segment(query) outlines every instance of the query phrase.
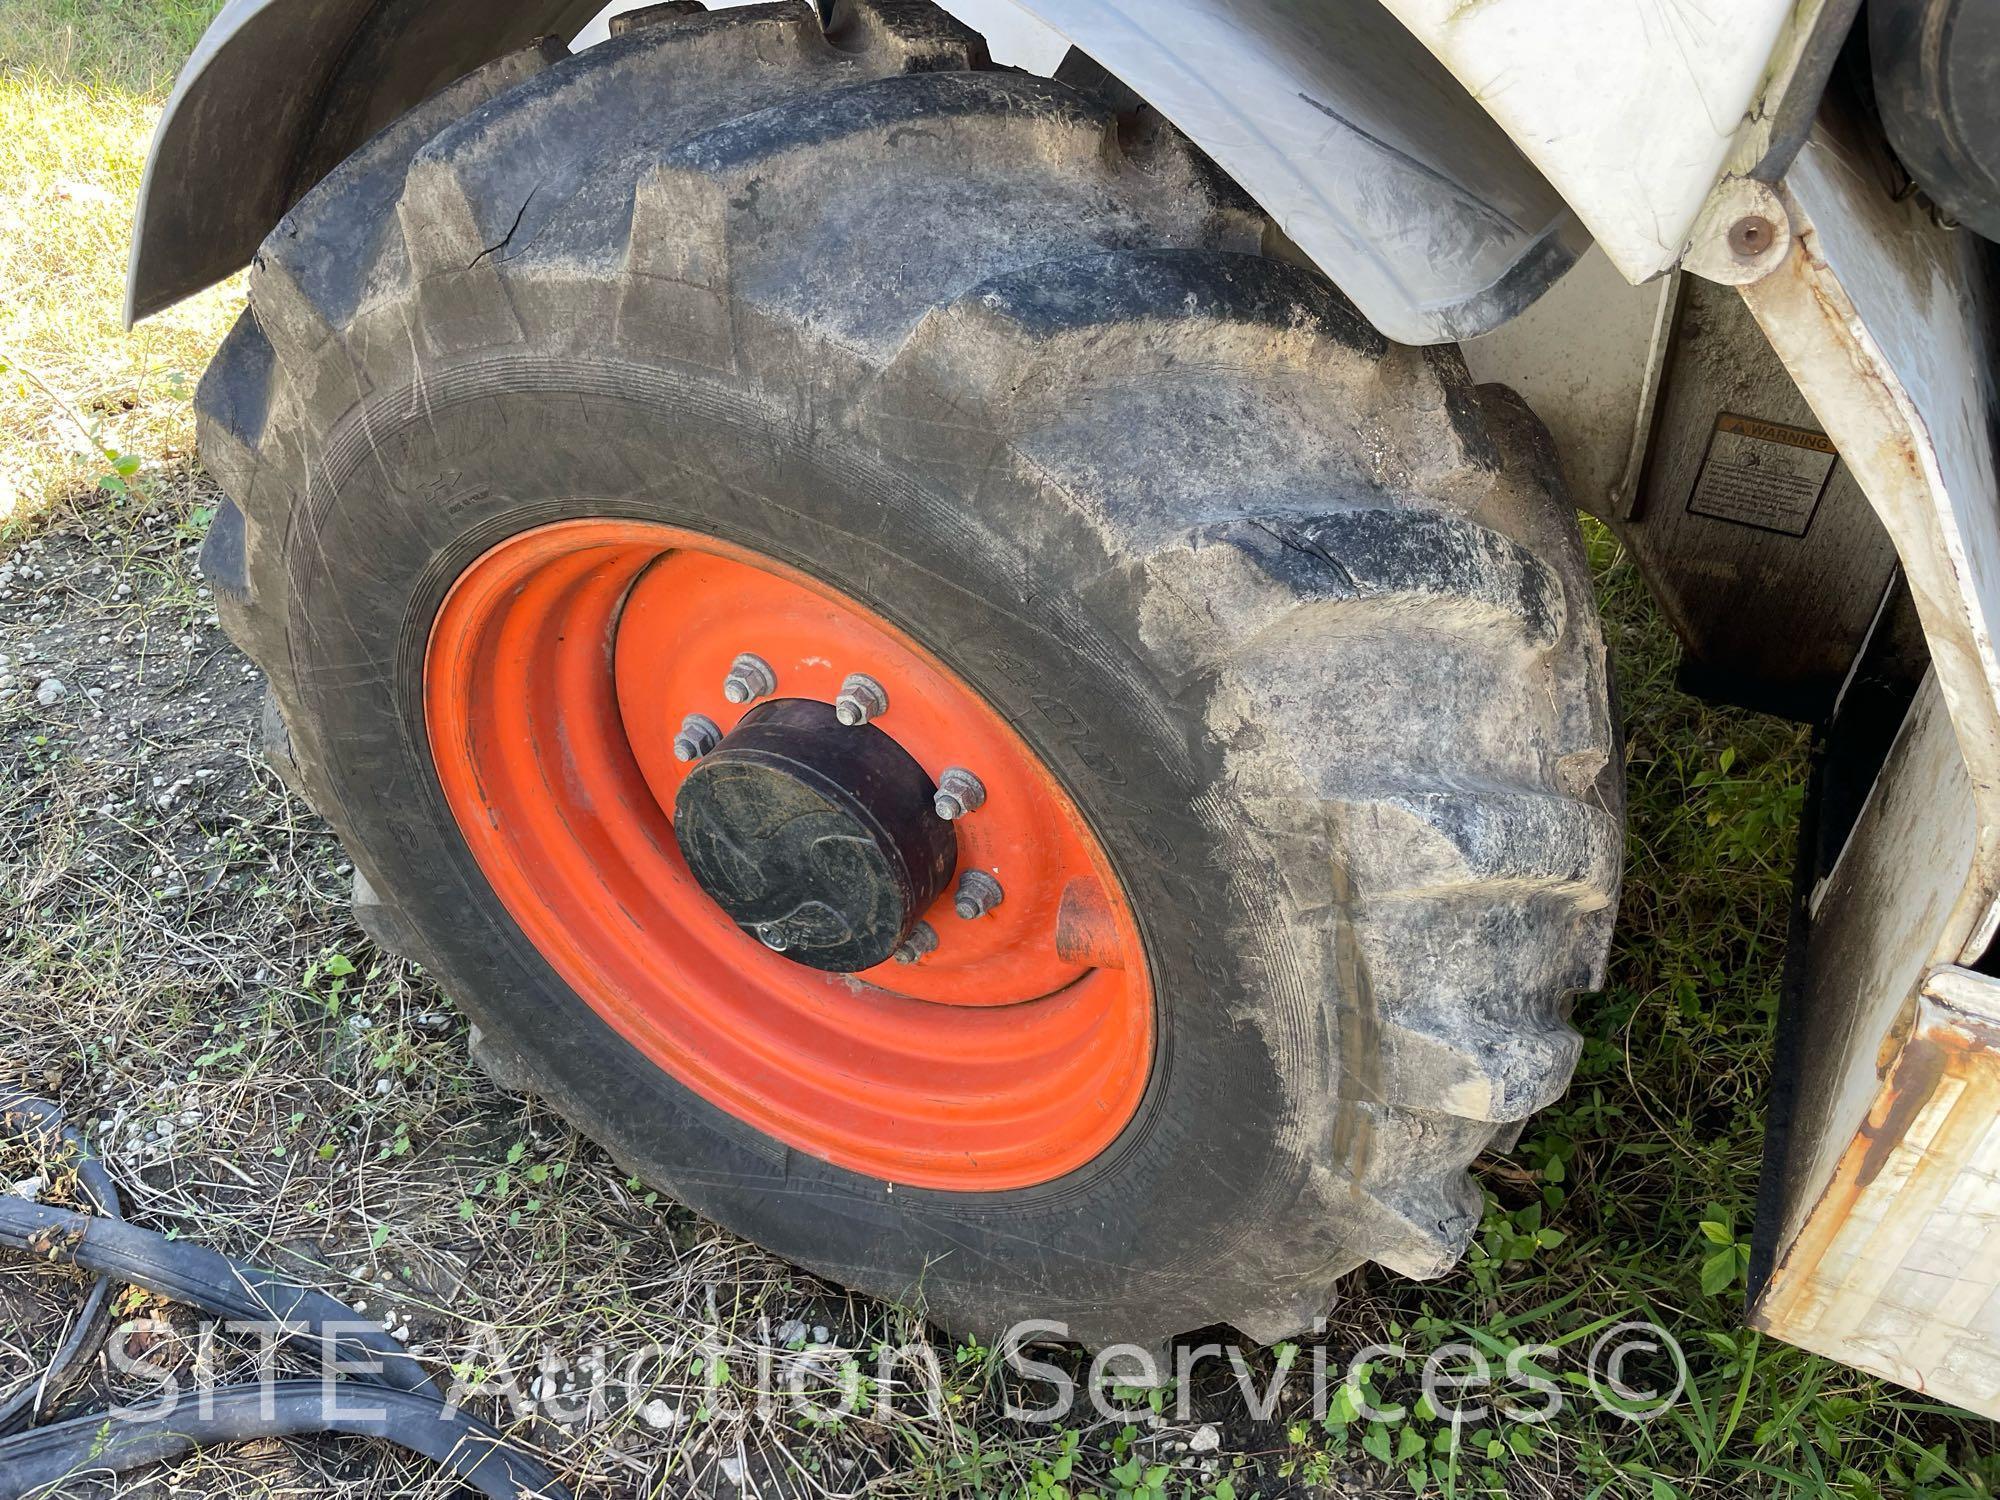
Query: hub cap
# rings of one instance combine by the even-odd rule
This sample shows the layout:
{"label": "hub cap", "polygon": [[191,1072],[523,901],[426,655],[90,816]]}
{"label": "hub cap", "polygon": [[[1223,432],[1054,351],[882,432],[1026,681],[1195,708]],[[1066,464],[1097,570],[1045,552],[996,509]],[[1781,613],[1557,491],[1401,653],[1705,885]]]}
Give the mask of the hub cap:
{"label": "hub cap", "polygon": [[[509,539],[470,566],[441,606],[426,652],[424,708],[440,787],[474,858],[523,934],[578,995],[634,1046],[709,1102],[803,1152],[880,1179],[945,1190],[997,1190],[1053,1180],[1098,1156],[1136,1113],[1153,1053],[1153,1002],[1135,920],[1106,857],[1066,792],[993,708],[907,636],[856,602],[770,559],[697,535],[643,522],[562,522]],[[980,808],[948,823],[932,809],[938,777],[956,765],[975,771],[987,794]],[[724,696],[731,663],[746,650],[770,664],[778,695],[746,706]],[[840,725],[831,706],[856,672],[881,684],[888,708],[865,724]],[[956,915],[952,890],[967,869],[994,877],[1006,899],[973,921]],[[674,743],[689,715],[704,715],[723,731],[722,743],[694,761],[676,760]],[[937,940],[916,962],[883,962],[914,934]]]}
{"label": "hub cap", "polygon": [[821,970],[853,973],[890,959],[952,877],[958,858],[954,831],[931,807],[936,788],[920,764],[879,728],[841,725],[831,705],[797,698],[755,708],[685,779],[675,800],[676,840],[698,883],[732,919],[776,952]]}

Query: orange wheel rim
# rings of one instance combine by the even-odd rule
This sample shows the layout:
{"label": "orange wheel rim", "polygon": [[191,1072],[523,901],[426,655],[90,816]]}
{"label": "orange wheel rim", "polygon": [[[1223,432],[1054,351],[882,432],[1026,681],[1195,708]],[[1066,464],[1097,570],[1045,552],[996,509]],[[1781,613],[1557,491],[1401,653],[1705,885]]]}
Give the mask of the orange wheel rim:
{"label": "orange wheel rim", "polygon": [[[429,743],[442,790],[475,861],[529,941],[586,1003],[642,1053],[710,1103],[802,1152],[878,1179],[941,1190],[999,1190],[1045,1183],[1083,1166],[1107,1148],[1138,1110],[1153,1052],[1153,1001],[1135,920],[1105,854],[1068,793],[993,707],[909,637],[857,602],[772,560],[708,537],[652,523],[590,519],[543,526],[492,548],[453,585],[430,633],[424,687]],[[886,688],[890,709],[877,723],[936,779],[950,765],[975,769],[987,800],[956,823],[960,870],[985,870],[1005,893],[997,907],[971,920],[956,914],[950,889],[922,914],[940,940],[923,959],[839,975],[801,966],[744,933],[697,882],[675,839],[670,809],[690,769],[672,750],[685,715],[705,714],[726,733],[755,705],[729,703],[722,688],[733,659],[747,650],[775,670],[778,697],[833,702],[848,671],[865,672]]]}

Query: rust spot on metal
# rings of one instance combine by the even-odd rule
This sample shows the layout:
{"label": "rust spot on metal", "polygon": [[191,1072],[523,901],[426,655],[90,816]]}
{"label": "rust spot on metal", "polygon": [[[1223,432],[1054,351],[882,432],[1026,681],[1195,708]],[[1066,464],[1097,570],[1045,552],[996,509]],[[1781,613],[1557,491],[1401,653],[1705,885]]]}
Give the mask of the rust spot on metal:
{"label": "rust spot on metal", "polygon": [[[1880,1255],[1884,1247],[1915,1235],[1943,1198],[1951,1179],[1964,1170],[2000,1103],[2000,1030],[1961,1017],[1928,1013],[1911,1030],[1866,1118],[1847,1146],[1829,1182],[1750,1317],[1751,1325],[1819,1352],[1852,1359],[1846,1340],[1884,1291],[1823,1276],[1821,1266]],[[1908,1141],[1911,1130],[1948,1082],[1962,1085],[1934,1139],[1925,1146],[1888,1203],[1862,1217],[1855,1214],[1860,1199]],[[1892,1377],[1920,1388],[1922,1370],[1898,1365]],[[1838,1246],[1845,1257],[1828,1258]]]}
{"label": "rust spot on metal", "polygon": [[1856,1137],[1856,1145],[1866,1143],[1853,1178],[1857,1191],[1868,1186],[1877,1177],[1889,1157],[1906,1136],[1912,1122],[1933,1096],[1945,1075],[1946,1053],[1932,1036],[1915,1036],[1905,1045],[1885,1089]]}
{"label": "rust spot on metal", "polygon": [[1913,999],[1904,1003],[1890,1024],[1877,1051],[1875,1072],[1878,1079],[1887,1079],[1895,1064],[1915,1025],[1917,1008]]}
{"label": "rust spot on metal", "polygon": [[1769,220],[1759,215],[1749,215],[1736,221],[1727,232],[1727,241],[1732,254],[1742,260],[1753,261],[1770,249],[1775,240],[1776,230]]}
{"label": "rust spot on metal", "polygon": [[1115,917],[1102,889],[1095,880],[1080,879],[1070,881],[1064,888],[1056,919],[1055,944],[1058,956],[1067,961],[1096,967],[1123,968],[1124,962]]}

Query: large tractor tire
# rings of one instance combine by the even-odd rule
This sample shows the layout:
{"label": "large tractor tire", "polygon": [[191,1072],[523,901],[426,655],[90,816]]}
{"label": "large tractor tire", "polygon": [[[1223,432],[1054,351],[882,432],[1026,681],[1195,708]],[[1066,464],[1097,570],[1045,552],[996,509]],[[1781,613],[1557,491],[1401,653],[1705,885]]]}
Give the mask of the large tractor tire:
{"label": "large tractor tire", "polygon": [[548,46],[488,65],[389,126],[305,197],[259,251],[249,306],[200,388],[201,453],[228,493],[204,553],[231,632],[269,674],[274,751],[353,852],[361,917],[463,1004],[487,1050],[646,1180],[782,1256],[970,1332],[1052,1318],[1084,1344],[1156,1340],[1222,1321],[1266,1341],[1309,1325],[1359,1263],[1429,1278],[1453,1265],[1482,1212],[1467,1164],[1561,1092],[1578,1053],[1567,997],[1599,983],[1618,877],[1622,818],[1601,638],[1576,528],[1537,423],[1506,390],[1472,387],[1456,351],[1389,345],[1315,272],[1266,253],[1267,223],[1170,127],[988,62],[980,39],[924,3],[860,0],[822,22],[810,5],[656,6],[583,55]]}

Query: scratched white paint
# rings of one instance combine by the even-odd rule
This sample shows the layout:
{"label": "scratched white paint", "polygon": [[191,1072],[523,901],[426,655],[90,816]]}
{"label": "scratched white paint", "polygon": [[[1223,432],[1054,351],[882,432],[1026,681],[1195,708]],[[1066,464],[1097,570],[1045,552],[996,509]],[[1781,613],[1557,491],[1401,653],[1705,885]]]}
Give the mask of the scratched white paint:
{"label": "scratched white paint", "polygon": [[[2000,984],[1950,966],[1932,971],[1919,990],[1901,976],[1939,964],[1973,963],[1985,949],[2000,884],[2000,517],[1992,411],[1993,358],[1978,248],[1890,194],[1894,178],[1874,132],[1826,115],[1779,188],[1795,239],[1782,267],[1742,289],[1745,300],[1894,539],[1923,622],[1934,666],[1904,739],[1927,746],[1905,788],[1886,769],[1816,920],[1815,944],[1838,930],[1869,960],[1864,972],[1809,976],[1811,1003],[1841,1020],[1836,1048],[1814,1061],[1832,1098],[1819,1138],[1794,1140],[1804,1165],[1783,1215],[1782,1260],[1754,1315],[1774,1335],[1998,1417],[2000,1413],[2000,1079]],[[1892,1117],[1898,1083],[1884,1065],[1910,1038],[1961,1036],[1967,1055],[1868,1181],[1869,1132]],[[1878,900],[1839,906],[1842,885],[1861,891],[1868,869],[1883,871]],[[1939,743],[1939,708],[1949,711],[1950,745]]]}
{"label": "scratched white paint", "polygon": [[1793,0],[1382,0],[1507,131],[1569,203],[1628,281],[1642,281],[1673,266],[1725,165],[1792,19]]}
{"label": "scratched white paint", "polygon": [[[1753,1312],[1753,1323],[1783,1339],[1989,1416],[2000,1417],[2000,1093],[2000,1057],[1994,1022],[2000,1015],[2000,983],[1984,975],[1946,966],[1932,973],[1922,987],[1907,1045],[1948,1050],[1950,1071],[1931,1082],[1922,1068],[1895,1070],[1864,1131],[1848,1144],[1823,1205]],[[1928,1091],[1900,1139],[1877,1141],[1875,1133],[1895,1131],[1896,1088]]]}
{"label": "scratched white paint", "polygon": [[1994,901],[2000,894],[2000,505],[2000,463],[1993,426],[1995,347],[1978,240],[1940,229],[1918,205],[1892,200],[1890,165],[1872,136],[1823,120],[1780,186],[1798,243],[1782,269],[1743,289],[1745,301],[1886,525],[1910,582],[1971,785],[1977,816],[1975,866],[1951,919],[1964,962],[1975,962],[1991,935]]}

